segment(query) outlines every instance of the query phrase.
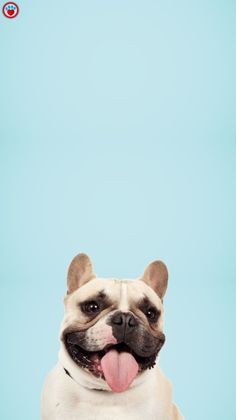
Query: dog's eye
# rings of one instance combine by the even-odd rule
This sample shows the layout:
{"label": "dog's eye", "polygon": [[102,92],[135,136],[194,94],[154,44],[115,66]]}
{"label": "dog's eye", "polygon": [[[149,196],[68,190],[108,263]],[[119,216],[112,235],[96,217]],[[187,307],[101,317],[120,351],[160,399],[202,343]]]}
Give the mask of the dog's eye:
{"label": "dog's eye", "polygon": [[91,314],[93,314],[99,311],[100,309],[100,308],[99,304],[95,301],[90,301],[85,303],[84,302],[83,308],[84,312]]}
{"label": "dog's eye", "polygon": [[149,308],[146,313],[146,315],[149,321],[153,322],[157,321],[159,313],[158,312],[155,308]]}

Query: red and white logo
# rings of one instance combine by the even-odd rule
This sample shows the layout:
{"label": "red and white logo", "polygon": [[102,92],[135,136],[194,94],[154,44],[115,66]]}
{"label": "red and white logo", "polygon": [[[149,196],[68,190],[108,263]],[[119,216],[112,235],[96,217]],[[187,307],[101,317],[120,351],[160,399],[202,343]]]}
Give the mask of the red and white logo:
{"label": "red and white logo", "polygon": [[2,11],[5,17],[10,19],[14,18],[18,15],[19,11],[19,8],[17,4],[13,2],[9,2],[5,3],[2,9]]}

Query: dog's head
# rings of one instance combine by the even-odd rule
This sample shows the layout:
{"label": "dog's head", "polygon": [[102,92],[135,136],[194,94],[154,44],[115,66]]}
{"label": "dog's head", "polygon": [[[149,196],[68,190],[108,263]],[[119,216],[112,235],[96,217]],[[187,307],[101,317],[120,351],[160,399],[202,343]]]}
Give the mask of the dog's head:
{"label": "dog's head", "polygon": [[111,389],[115,392],[126,391],[137,375],[154,366],[158,354],[165,340],[163,332],[163,297],[167,287],[168,273],[165,264],[160,261],[155,261],[149,264],[140,278],[135,280],[108,278],[110,279],[99,278],[94,274],[91,261],[87,255],[79,254],[72,260],[68,272],[68,290],[65,300],[65,316],[62,326],[61,339],[67,352],[79,368],[85,369],[89,373],[106,381]]}

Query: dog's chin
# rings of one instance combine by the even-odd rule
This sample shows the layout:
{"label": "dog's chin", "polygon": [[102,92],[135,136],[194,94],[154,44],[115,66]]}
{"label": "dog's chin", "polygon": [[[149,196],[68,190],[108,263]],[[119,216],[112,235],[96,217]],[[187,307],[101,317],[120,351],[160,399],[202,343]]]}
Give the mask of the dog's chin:
{"label": "dog's chin", "polygon": [[147,357],[143,357],[139,355],[124,342],[114,345],[110,344],[106,346],[101,350],[97,351],[92,351],[86,350],[77,344],[72,344],[69,338],[71,334],[66,334],[63,339],[66,349],[68,353],[72,359],[79,367],[84,369],[88,371],[95,376],[101,378],[105,380],[101,363],[102,358],[106,355],[107,352],[113,349],[119,353],[124,352],[132,354],[138,365],[139,366],[138,373],[141,373],[148,369],[152,369],[155,365],[157,356],[159,352],[159,348],[155,353]]}

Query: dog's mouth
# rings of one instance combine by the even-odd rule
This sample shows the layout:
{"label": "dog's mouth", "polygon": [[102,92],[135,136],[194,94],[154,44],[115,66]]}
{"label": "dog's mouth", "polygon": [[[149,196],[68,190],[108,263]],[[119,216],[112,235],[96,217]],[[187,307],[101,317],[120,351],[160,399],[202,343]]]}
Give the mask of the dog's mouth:
{"label": "dog's mouth", "polygon": [[105,380],[114,392],[123,392],[128,388],[138,374],[147,369],[151,369],[155,364],[157,352],[149,357],[143,357],[139,355],[124,342],[115,345],[109,344],[105,346],[102,350],[96,351],[88,351],[78,345],[71,342],[70,333],[67,333],[64,338],[64,343],[69,354],[75,363],[79,366],[89,371],[95,376]]}

